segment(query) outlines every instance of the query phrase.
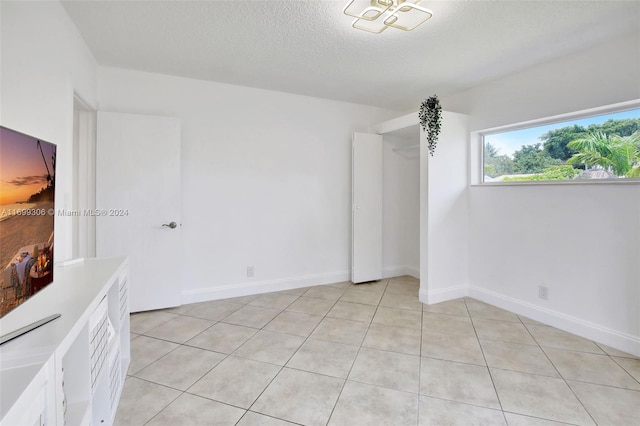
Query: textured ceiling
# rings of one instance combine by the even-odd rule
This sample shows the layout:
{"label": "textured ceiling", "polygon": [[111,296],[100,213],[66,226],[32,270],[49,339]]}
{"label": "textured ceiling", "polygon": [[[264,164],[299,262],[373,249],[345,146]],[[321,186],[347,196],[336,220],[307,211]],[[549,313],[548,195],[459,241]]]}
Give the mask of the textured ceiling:
{"label": "textured ceiling", "polygon": [[408,111],[417,109],[421,100],[435,93],[442,97],[551,59],[586,49],[590,46],[626,34],[640,34],[640,1],[423,1],[422,5],[434,11],[434,17],[412,32],[389,29],[379,36],[350,28],[351,20],[341,12],[345,1],[256,0],[162,1],[130,1],[62,1],[64,7],[101,65],[146,71],[268,89]]}

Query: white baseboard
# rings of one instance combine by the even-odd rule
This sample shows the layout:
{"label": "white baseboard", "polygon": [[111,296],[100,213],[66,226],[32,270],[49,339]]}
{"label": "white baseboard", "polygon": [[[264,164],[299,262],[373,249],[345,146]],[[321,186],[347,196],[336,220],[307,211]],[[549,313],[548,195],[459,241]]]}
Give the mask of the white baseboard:
{"label": "white baseboard", "polygon": [[501,294],[477,287],[468,286],[468,296],[540,322],[597,342],[640,357],[640,338],[605,327],[556,311],[518,300]]}
{"label": "white baseboard", "polygon": [[[419,301],[426,304],[434,304],[467,296],[532,319],[540,322],[640,357],[640,338],[605,327],[556,311],[542,307],[488,290],[473,286],[459,285],[429,292],[421,288],[419,292]],[[331,273],[256,282],[237,284],[183,291],[181,297],[181,303],[185,304],[292,289],[316,285],[322,285],[338,282],[349,281],[351,277],[350,270]],[[404,275],[419,277],[419,270],[401,265],[400,267],[384,268],[383,277],[388,278]]]}
{"label": "white baseboard", "polygon": [[431,304],[443,302],[467,296],[532,319],[540,322],[611,347],[640,357],[640,338],[556,311],[542,307],[488,290],[473,286],[461,285],[429,292],[421,288],[419,292],[419,299],[422,303]]}
{"label": "white baseboard", "polygon": [[420,279],[420,271],[419,267],[406,266],[406,275],[408,275],[414,278],[419,279]]}
{"label": "white baseboard", "polygon": [[289,278],[236,284],[190,290],[183,291],[181,295],[181,304],[188,304],[221,299],[293,289],[311,286],[328,284],[346,281],[350,281],[351,277],[351,271],[341,271],[332,273],[320,274]]}
{"label": "white baseboard", "polygon": [[429,292],[421,288],[419,292],[419,298],[420,302],[427,304],[433,304],[447,301],[467,296],[468,289],[468,285],[460,285],[446,288]]}
{"label": "white baseboard", "polygon": [[419,279],[419,268],[404,265],[402,266],[395,266],[384,268],[382,272],[382,278],[384,279],[402,276],[407,275]]}

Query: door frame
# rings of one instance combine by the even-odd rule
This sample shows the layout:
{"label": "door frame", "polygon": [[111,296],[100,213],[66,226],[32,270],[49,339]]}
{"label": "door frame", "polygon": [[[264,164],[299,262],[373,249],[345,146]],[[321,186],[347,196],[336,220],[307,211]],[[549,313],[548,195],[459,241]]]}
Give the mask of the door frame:
{"label": "door frame", "polygon": [[[428,199],[428,156],[422,131],[420,128],[418,139],[420,177],[419,188],[420,197],[419,208],[419,268],[420,290],[428,288]],[[419,117],[417,112],[413,112],[378,124],[372,125],[370,129],[372,133],[382,135],[415,126],[419,126]]]}
{"label": "door frame", "polygon": [[78,94],[74,92],[73,107],[72,186],[72,210],[79,213],[72,217],[72,258],[85,257],[96,257],[96,225],[94,216],[79,214],[84,210],[94,210],[96,205],[96,157],[97,111]]}

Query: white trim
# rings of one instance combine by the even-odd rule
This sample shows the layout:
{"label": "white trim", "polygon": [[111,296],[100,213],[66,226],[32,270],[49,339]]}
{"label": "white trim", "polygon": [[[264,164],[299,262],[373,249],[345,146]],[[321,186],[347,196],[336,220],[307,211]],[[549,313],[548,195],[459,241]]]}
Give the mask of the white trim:
{"label": "white trim", "polygon": [[419,279],[420,279],[420,271],[419,267],[417,267],[407,266],[405,275],[408,275],[414,278]]}
{"label": "white trim", "polygon": [[[96,109],[83,99],[81,95],[74,91],[73,104],[73,159],[73,171],[72,178],[73,184],[72,209],[76,211],[83,209],[95,209],[96,191],[96,162],[97,140],[97,114]],[[72,217],[72,257],[82,256],[88,258],[96,256],[96,217],[91,216],[87,217]]]}
{"label": "white trim", "polygon": [[417,111],[377,124],[370,126],[370,132],[378,134],[384,134],[403,129],[409,127],[414,126],[419,124],[419,115]]}
{"label": "white trim", "polygon": [[578,111],[560,114],[552,116],[535,119],[517,123],[490,128],[481,130],[476,132],[484,135],[504,132],[507,131],[520,130],[533,127],[561,122],[574,119],[576,120],[594,116],[620,112],[640,108],[640,99],[627,101],[604,106],[591,108]]}
{"label": "white trim", "polygon": [[466,296],[529,318],[596,342],[601,343],[616,349],[640,357],[640,337],[621,332],[569,315],[526,302],[488,290],[473,286],[460,285],[430,292],[425,289],[421,288],[419,292],[419,301],[428,305],[456,299]]}
{"label": "white trim", "polygon": [[395,266],[384,268],[383,267],[382,276],[385,279],[391,278],[408,275],[414,278],[419,279],[419,268],[414,267],[405,265],[401,266]]}
{"label": "white trim", "polygon": [[470,297],[530,318],[543,323],[614,348],[640,357],[640,338],[605,327],[559,312],[525,302],[494,292],[477,287],[472,286],[468,288],[468,296]]}
{"label": "white trim", "polygon": [[[460,285],[437,290],[430,292],[423,288],[419,290],[419,301],[428,305],[456,299],[468,296],[472,298],[574,334],[640,357],[640,337],[630,335],[556,311],[542,307],[491,291],[474,286]],[[320,274],[290,278],[248,283],[243,283],[193,290],[183,291],[181,297],[181,303],[185,304],[285,290],[348,281],[350,277],[350,271],[342,271],[332,273]],[[418,276],[418,269],[406,266],[400,266],[391,268],[385,268],[384,272],[385,278],[402,275]]]}
{"label": "white trim", "polygon": [[627,185],[640,184],[640,178],[628,178],[612,179],[609,178],[605,179],[596,179],[575,181],[573,180],[557,180],[535,181],[518,181],[474,183],[469,186],[473,187],[512,186],[516,187],[523,186],[533,186],[556,185],[581,185],[585,186],[598,185]]}
{"label": "white trim", "polygon": [[295,289],[309,286],[329,284],[339,282],[349,281],[351,275],[350,271],[340,271],[338,272],[312,275],[280,279],[245,283],[241,283],[183,291],[181,295],[181,304],[187,304],[242,296],[266,293],[270,292]]}
{"label": "white trim", "polygon": [[428,305],[447,301],[467,296],[468,294],[468,285],[459,285],[433,291],[428,291],[425,289],[421,288],[419,292],[419,301]]}

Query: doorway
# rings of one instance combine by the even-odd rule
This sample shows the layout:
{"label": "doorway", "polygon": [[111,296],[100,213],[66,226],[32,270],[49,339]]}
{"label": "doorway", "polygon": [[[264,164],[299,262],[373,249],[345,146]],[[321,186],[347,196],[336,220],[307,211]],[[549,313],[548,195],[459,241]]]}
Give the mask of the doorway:
{"label": "doorway", "polygon": [[421,177],[420,131],[416,116],[412,114],[374,126],[372,133],[354,133],[352,157],[352,200],[353,204],[352,231],[352,282],[356,283],[406,275],[420,279],[421,223],[420,214],[423,196],[420,183]]}
{"label": "doorway", "polygon": [[416,124],[383,133],[383,224],[382,228],[383,266],[383,278],[407,275],[419,278],[420,270],[420,139],[419,126]]}
{"label": "doorway", "polygon": [[72,209],[75,213],[72,217],[72,258],[87,257],[95,257],[96,253],[95,226],[95,216],[82,213],[95,208],[96,168],[96,111],[93,109],[76,94],[74,98],[73,133],[73,168]]}

